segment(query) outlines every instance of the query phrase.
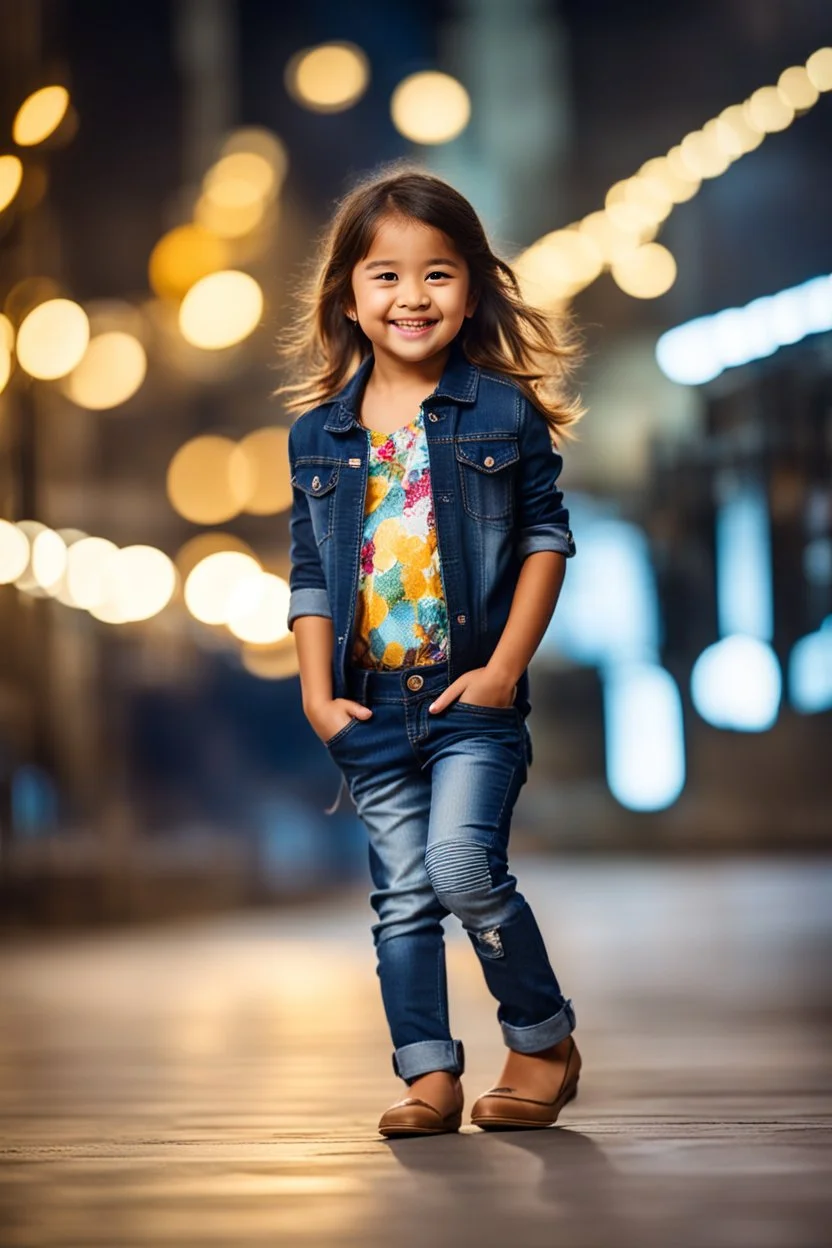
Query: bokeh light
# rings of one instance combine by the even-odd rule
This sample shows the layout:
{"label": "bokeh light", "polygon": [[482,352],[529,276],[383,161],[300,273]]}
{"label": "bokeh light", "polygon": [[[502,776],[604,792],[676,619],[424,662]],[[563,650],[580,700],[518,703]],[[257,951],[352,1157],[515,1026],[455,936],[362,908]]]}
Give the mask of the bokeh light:
{"label": "bokeh light", "polygon": [[287,89],[297,101],[313,111],[327,113],[343,111],[356,103],[366,91],[370,75],[369,61],[361,48],[350,42],[330,42],[299,52],[288,63],[284,76]]}
{"label": "bokeh light", "polygon": [[280,641],[269,646],[243,645],[240,653],[244,669],[259,679],[266,680],[278,680],[295,676],[299,670],[298,657],[294,634],[290,631],[287,636]]}
{"label": "bokeh light", "polygon": [[832,90],[832,47],[824,47],[813,53],[806,62],[806,69],[811,82],[820,92],[826,92]]}
{"label": "bokeh light", "polygon": [[804,110],[813,106],[819,98],[819,92],[817,86],[813,83],[805,66],[792,66],[783,71],[778,80],[777,87],[778,91],[787,104],[795,110]]}
{"label": "bokeh light", "polygon": [[189,441],[177,451],[170,463],[167,474],[167,489],[169,500],[176,511],[186,519],[199,524],[212,524],[223,523],[239,513],[252,493],[253,484],[249,461],[233,440],[217,435],[203,435]]}
{"label": "bokeh light", "polygon": [[149,279],[151,287],[161,298],[182,299],[189,289],[202,278],[225,268],[228,262],[227,245],[210,231],[199,224],[187,224],[172,229],[159,240],[152,251],[149,263]]}
{"label": "bokeh light", "polygon": [[172,598],[176,588],[176,571],[170,558],[162,551],[148,545],[134,545],[120,549],[107,565],[107,593],[104,599],[89,607],[90,614],[104,622],[118,624],[147,620],[160,613]]}
{"label": "bokeh light", "polygon": [[776,86],[764,86],[755,91],[749,98],[745,106],[746,114],[752,126],[766,133],[781,131],[787,128],[794,119],[795,110],[786,100]]}
{"label": "bokeh light", "polygon": [[15,199],[23,179],[23,165],[17,156],[10,154],[0,155],[0,213]]}
{"label": "bokeh light", "polygon": [[288,508],[292,501],[292,492],[288,456],[288,429],[283,427],[268,427],[257,430],[243,438],[239,445],[240,451],[246,459],[249,467],[251,486],[244,510],[252,514],[261,515],[275,514]]}
{"label": "bokeh light", "polygon": [[613,263],[611,272],[616,284],[626,293],[636,298],[649,299],[661,296],[674,284],[677,270],[675,259],[666,247],[652,241],[622,255]]}
{"label": "bokeh light", "polygon": [[226,623],[232,597],[239,584],[248,578],[255,577],[262,572],[257,559],[238,551],[221,551],[208,556],[195,566],[188,576],[184,588],[185,603],[194,618],[204,623],[218,626]]}
{"label": "bokeh light", "polygon": [[45,528],[35,536],[32,543],[30,568],[32,577],[36,585],[48,593],[58,586],[65,572],[67,560],[67,548],[61,537],[51,529]]}
{"label": "bokeh light", "polygon": [[282,578],[269,573],[259,573],[259,575],[242,578],[235,587],[229,600],[227,622],[230,631],[240,640],[255,644],[265,644],[277,642],[290,631],[287,625],[290,591],[288,583]]}
{"label": "bokeh light", "polygon": [[780,702],[782,681],[777,658],[769,645],[755,638],[734,634],[706,648],[694,664],[691,679],[691,693],[695,709],[705,721],[716,727],[738,731],[761,732],[770,729],[776,721]]}
{"label": "bokeh light", "polygon": [[428,145],[445,143],[457,137],[467,126],[471,112],[470,96],[462,84],[452,76],[436,71],[426,71],[410,75],[396,87],[391,100],[391,116],[396,127],[403,136],[416,143]]}
{"label": "bokeh light", "polygon": [[16,581],[26,570],[29,564],[30,554],[29,542],[26,535],[15,525],[5,520],[0,520],[0,584],[9,584]]}
{"label": "bokeh light", "polygon": [[253,332],[259,323],[263,312],[263,295],[260,287],[253,277],[237,270],[225,270],[200,279],[186,294],[179,311],[179,325],[183,337],[191,344],[205,350],[217,350],[229,347],[243,340]]}
{"label": "bokeh light", "polygon": [[20,326],[17,341],[17,356],[22,368],[33,377],[48,380],[63,377],[77,366],[86,351],[89,340],[89,321],[83,309],[74,301],[58,298],[42,303],[28,314]]}
{"label": "bokeh light", "polygon": [[66,380],[65,389],[70,398],[78,405],[93,410],[106,410],[124,403],[136,393],[144,381],[147,369],[147,358],[143,345],[131,335],[118,330],[101,334],[91,339],[84,357]]}
{"label": "bokeh light", "polygon": [[678,689],[671,675],[657,664],[628,663],[613,666],[604,674],[604,713],[607,779],[611,791],[617,800],[628,809],[646,811],[665,809],[675,802],[683,790],[685,781],[685,753],[682,705]]}
{"label": "bokeh light", "polygon": [[110,586],[115,574],[115,562],[119,553],[118,547],[112,542],[99,537],[85,537],[69,546],[65,579],[66,595],[76,607],[90,610],[104,603],[111,594]]}
{"label": "bokeh light", "polygon": [[174,562],[183,585],[195,567],[210,555],[227,551],[243,553],[254,559],[254,553],[248,544],[237,536],[223,531],[214,530],[196,535],[183,545],[174,557]]}
{"label": "bokeh light", "polygon": [[288,156],[285,145],[273,132],[263,127],[243,127],[233,131],[223,140],[220,155],[224,156],[239,152],[256,154],[266,160],[273,170],[275,181],[275,189],[278,193],[288,172]]}
{"label": "bokeh light", "polygon": [[15,143],[19,146],[34,146],[44,141],[57,129],[66,114],[69,104],[69,94],[64,86],[52,85],[41,88],[28,97],[20,107],[13,122],[12,135]]}

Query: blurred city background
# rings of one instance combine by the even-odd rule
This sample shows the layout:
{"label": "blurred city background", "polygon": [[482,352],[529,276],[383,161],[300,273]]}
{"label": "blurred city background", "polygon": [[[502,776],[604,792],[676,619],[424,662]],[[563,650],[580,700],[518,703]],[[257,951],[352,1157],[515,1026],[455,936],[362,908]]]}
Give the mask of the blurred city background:
{"label": "blurred city background", "polygon": [[[423,0],[418,4],[316,0],[0,0],[0,1124],[0,1242],[12,1248],[382,1244],[624,1248],[825,1248],[829,1241],[832,769],[832,18],[828,0]],[[374,1136],[379,1113],[400,1095],[374,970],[366,838],[334,764],[303,716],[293,636],[286,631],[289,485],[278,351],[335,200],[362,174],[401,156],[439,173],[468,194],[532,300],[575,316],[588,347],[579,382],[588,410],[561,476],[578,548],[553,622],[531,666],[533,763],[514,818],[511,860],[578,1017],[582,1088],[555,1130],[494,1135],[466,1125],[458,1137],[389,1143]],[[445,923],[454,1032],[465,1039],[467,1104],[494,1082],[504,1055],[494,1006],[459,922]]]}
{"label": "blurred city background", "polygon": [[827,0],[684,0],[658,8],[635,0],[434,0],[416,5],[309,3],[288,8],[260,0],[149,0],[139,5],[77,0],[3,0],[0,54],[0,879],[4,926],[97,923],[294,900],[365,880],[365,838],[347,796],[331,814],[340,776],[302,714],[294,641],[286,629],[289,487],[278,347],[335,199],[379,162],[405,156],[449,179],[475,202],[499,251],[514,262],[530,299],[575,314],[588,348],[579,381],[588,409],[562,473],[578,548],[556,616],[532,666],[534,764],[516,814],[516,847],[543,853],[800,851],[829,849],[832,679],[832,33]]}

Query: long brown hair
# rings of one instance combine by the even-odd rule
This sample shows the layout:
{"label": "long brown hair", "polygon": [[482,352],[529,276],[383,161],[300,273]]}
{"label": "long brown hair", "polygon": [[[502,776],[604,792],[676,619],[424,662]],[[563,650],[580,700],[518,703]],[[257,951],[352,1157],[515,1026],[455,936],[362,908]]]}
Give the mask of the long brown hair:
{"label": "long brown hair", "polygon": [[573,328],[523,301],[516,276],[508,263],[493,254],[478,216],[467,199],[442,179],[413,167],[394,166],[355,187],[341,201],[324,238],[315,281],[300,295],[304,310],[280,348],[283,355],[300,364],[300,379],[278,387],[289,411],[304,411],[335,396],[373,347],[358,325],[344,315],[353,298],[351,281],[353,269],[368,252],[381,219],[392,216],[419,221],[444,233],[468,265],[471,290],[478,295],[477,307],[457,336],[468,361],[480,367],[501,373],[513,381],[548,421],[553,435],[569,436],[568,428],[584,413],[579,399],[566,393],[566,383],[581,352]]}

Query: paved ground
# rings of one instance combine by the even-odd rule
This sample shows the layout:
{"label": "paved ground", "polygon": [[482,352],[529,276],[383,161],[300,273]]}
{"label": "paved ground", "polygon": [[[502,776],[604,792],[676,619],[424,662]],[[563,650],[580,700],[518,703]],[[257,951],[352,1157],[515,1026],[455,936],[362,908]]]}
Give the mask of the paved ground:
{"label": "paved ground", "polygon": [[[467,1125],[459,1136],[385,1142],[374,1131],[380,1111],[404,1090],[393,1074],[375,977],[365,893],[294,913],[233,917],[147,931],[31,940],[0,949],[0,1236],[1,1248],[100,1248],[394,1245],[604,1248],[730,1248],[826,1248],[832,1241],[832,1058],[831,1045],[832,863],[804,860],[693,862],[516,859],[515,870],[536,910],[565,991],[574,999],[584,1066],[579,1094],[552,1130],[487,1135]],[[468,1048],[467,1105],[497,1077],[503,1055],[493,1008],[466,937],[448,921],[453,1026]]]}

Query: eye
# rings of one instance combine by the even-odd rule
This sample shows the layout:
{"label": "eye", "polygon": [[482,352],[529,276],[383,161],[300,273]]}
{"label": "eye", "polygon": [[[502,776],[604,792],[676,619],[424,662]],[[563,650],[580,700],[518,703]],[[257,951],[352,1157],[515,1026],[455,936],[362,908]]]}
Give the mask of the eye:
{"label": "eye", "polygon": [[397,275],[393,271],[389,271],[378,274],[375,280],[384,280],[388,279],[397,280]]}
{"label": "eye", "polygon": [[436,270],[431,272],[427,275],[428,278],[449,279],[451,275],[443,271]]}

